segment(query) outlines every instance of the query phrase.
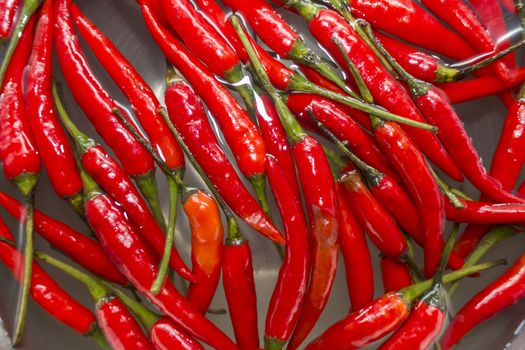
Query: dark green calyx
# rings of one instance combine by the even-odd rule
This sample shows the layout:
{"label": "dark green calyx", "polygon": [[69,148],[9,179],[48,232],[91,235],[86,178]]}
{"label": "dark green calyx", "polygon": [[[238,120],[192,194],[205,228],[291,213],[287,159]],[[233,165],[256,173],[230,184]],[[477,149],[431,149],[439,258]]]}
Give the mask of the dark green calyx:
{"label": "dark green calyx", "polygon": [[27,173],[25,172],[20,175],[16,177],[12,180],[26,199],[32,199],[36,186],[38,181],[39,175],[38,173]]}

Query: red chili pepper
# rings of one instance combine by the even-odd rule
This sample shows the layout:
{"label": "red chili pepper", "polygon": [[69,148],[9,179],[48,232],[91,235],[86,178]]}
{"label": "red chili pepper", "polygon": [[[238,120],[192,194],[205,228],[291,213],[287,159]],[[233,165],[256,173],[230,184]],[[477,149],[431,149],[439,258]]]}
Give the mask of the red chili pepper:
{"label": "red chili pepper", "polygon": [[412,279],[407,264],[385,256],[382,256],[380,262],[381,272],[384,290],[385,294],[391,292],[397,291],[403,288],[410,286],[412,283]]}
{"label": "red chili pepper", "polygon": [[501,2],[507,10],[508,11],[512,13],[516,13],[516,9],[515,2],[512,0],[501,0]]}
{"label": "red chili pepper", "polygon": [[496,204],[477,201],[468,201],[459,199],[463,206],[463,209],[455,208],[449,201],[445,201],[445,209],[447,219],[454,222],[459,222],[490,225],[499,224],[520,223],[525,222],[525,205],[523,204],[506,203]]}
{"label": "red chili pepper", "polygon": [[169,320],[160,319],[153,327],[150,334],[150,340],[157,350],[171,350],[175,349],[192,350],[205,350],[198,342],[191,338],[181,331],[176,328]]}
{"label": "red chili pepper", "polygon": [[360,158],[371,166],[385,173],[397,178],[397,176],[386,158],[379,150],[372,137],[368,134],[348,115],[336,104],[323,98],[309,94],[291,94],[287,96],[287,106],[298,119],[307,123],[310,119],[307,115],[306,110],[310,109],[317,119],[321,122],[342,141],[346,142],[350,149]]}
{"label": "red chili pepper", "polygon": [[467,332],[483,321],[493,316],[499,312],[511,306],[525,296],[525,254],[522,254],[513,265],[501,276],[476,295],[456,314],[444,335],[441,341],[441,346],[445,349],[449,349],[459,342]]}
{"label": "red chili pepper", "polygon": [[393,219],[377,201],[367,188],[358,172],[354,170],[343,175],[341,182],[348,200],[348,203],[359,222],[374,244],[382,253],[390,257],[395,258],[402,256],[407,248],[405,239],[402,233]]}
{"label": "red chili pepper", "polygon": [[112,260],[119,269],[141,293],[147,297],[155,306],[190,334],[195,337],[218,349],[238,349],[227,336],[202,315],[183,297],[177,291],[167,279],[158,294],[153,294],[150,289],[158,273],[155,255],[149,247],[139,236],[137,232],[127,220],[120,208],[104,193],[95,184],[86,174],[82,173],[85,191],[85,211],[87,220],[101,244]]}
{"label": "red chili pepper", "polygon": [[192,271],[196,281],[190,284],[187,296],[188,301],[192,304],[202,313],[206,313],[210,305],[217,288],[221,272],[223,249],[223,228],[217,203],[209,196],[205,193],[201,191],[195,191],[185,198],[182,206],[187,216],[191,231],[191,247]]}
{"label": "red chili pepper", "polygon": [[351,304],[351,310],[355,311],[360,309],[372,302],[374,294],[374,274],[370,252],[368,246],[364,232],[351,210],[342,192],[341,186],[338,182],[337,188],[339,215],[339,242],[345,267],[347,288]]}
{"label": "red chili pepper", "polygon": [[463,233],[456,243],[454,251],[460,256],[464,258],[470,255],[470,254],[487,233],[490,231],[491,227],[490,225],[483,225],[469,224],[465,229]]}
{"label": "red chili pepper", "polygon": [[[439,18],[448,24],[464,38],[470,46],[474,48],[479,53],[491,52],[495,50],[495,45],[487,31],[479,21],[472,9],[464,2],[458,0],[422,0],[422,4],[431,11]],[[494,64],[493,69],[503,81],[512,79],[510,71],[502,62]]]}
{"label": "red chili pepper", "polygon": [[72,14],[76,27],[82,37],[90,47],[97,58],[130,102],[132,108],[154,147],[168,166],[174,170],[184,167],[184,157],[182,151],[164,121],[157,113],[160,103],[152,90],[132,65],[103,33],[73,4],[72,9]]}
{"label": "red chili pepper", "polygon": [[285,254],[285,259],[280,269],[277,283],[271,298],[266,318],[265,337],[265,347],[272,349],[282,349],[290,337],[299,318],[308,284],[310,269],[310,249],[308,228],[301,204],[300,199],[291,187],[285,174],[284,169],[280,160],[270,156],[267,160],[267,172],[271,188],[282,218],[287,238],[287,244]]}
{"label": "red chili pepper", "polygon": [[0,41],[5,41],[9,39],[14,22],[14,18],[20,4],[20,0],[5,0],[0,3]]}
{"label": "red chili pepper", "polygon": [[348,0],[350,8],[357,18],[362,18],[371,23],[376,28],[434,52],[456,59],[462,59],[471,57],[475,55],[474,51],[468,45],[460,36],[448,29],[434,17],[423,9],[417,2],[410,0],[395,1],[385,0]]}
{"label": "red chili pepper", "polygon": [[[343,17],[333,11],[325,9],[303,0],[294,7],[308,13],[306,17],[310,31],[320,42],[336,59],[343,67],[347,67],[345,55],[349,58],[356,67],[377,103],[391,111],[402,115],[412,120],[424,122],[424,119],[403,88],[390,74],[375,55],[371,48],[361,39]],[[408,126],[405,129],[409,135],[430,160],[454,179],[462,180],[461,174],[444,149],[435,135],[428,131]],[[344,51],[343,55],[340,48]]]}
{"label": "red chili pepper", "polygon": [[[166,238],[161,228],[148,208],[145,202],[122,167],[106,152],[102,146],[81,132],[70,119],[55,86],[53,88],[54,99],[60,118],[74,141],[78,150],[80,162],[88,174],[117,202],[121,205],[128,215],[130,220],[139,230],[142,236],[161,257],[163,255]],[[195,278],[176,250],[172,249],[170,256],[170,266],[184,278],[191,281]]]}
{"label": "red chili pepper", "polygon": [[[236,173],[233,167],[221,149],[214,135],[203,107],[194,90],[174,74],[169,74],[165,98],[170,120],[181,135],[185,143],[213,183],[217,190],[234,212],[260,233],[277,243],[282,244],[286,241],[271,222],[258,204],[248,191]],[[147,7],[142,8],[147,12]]]}
{"label": "red chili pepper", "polygon": [[[35,209],[34,218],[35,230],[55,248],[69,257],[77,263],[90,271],[96,275],[120,285],[127,285],[127,279],[120,273],[109,259],[104,253],[98,243],[63,223],[50,217]],[[7,212],[18,220],[23,220],[25,210],[23,206],[17,201],[3,192],[0,192],[0,204]]]}
{"label": "red chili pepper", "polygon": [[[32,266],[30,292],[33,299],[50,315],[82,335],[88,335],[96,328],[96,323],[95,316],[86,308],[75,300],[52,279],[37,263],[33,262]],[[0,259],[13,274],[18,281],[21,282],[20,268],[23,264],[24,259],[22,254],[9,244],[0,241]],[[14,238],[4,222],[0,218],[0,236],[12,241]]]}
{"label": "red chili pepper", "polygon": [[54,26],[53,5],[52,1],[46,1],[42,8],[36,30],[34,43],[28,66],[25,91],[26,113],[31,130],[41,157],[52,185],[59,196],[67,200],[77,212],[81,213],[82,189],[82,184],[70,143],[57,118],[51,94],[52,69],[53,31]]}

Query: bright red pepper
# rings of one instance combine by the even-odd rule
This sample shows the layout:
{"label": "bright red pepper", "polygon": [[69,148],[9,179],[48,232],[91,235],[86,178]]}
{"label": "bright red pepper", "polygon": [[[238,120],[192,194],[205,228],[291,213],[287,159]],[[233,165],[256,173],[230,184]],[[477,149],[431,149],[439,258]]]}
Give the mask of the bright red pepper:
{"label": "bright red pepper", "polygon": [[157,350],[171,350],[175,349],[188,350],[204,350],[204,348],[197,342],[181,331],[176,328],[169,320],[162,319],[155,323],[155,324],[151,330],[150,335],[150,340]]}
{"label": "bright red pepper", "polygon": [[195,277],[196,281],[190,284],[187,296],[188,301],[192,304],[202,313],[206,313],[210,305],[217,288],[221,272],[223,249],[223,228],[217,203],[208,195],[201,191],[195,191],[183,200],[183,209],[187,216],[191,231],[191,246],[192,272]]}
{"label": "bright red pepper", "polygon": [[301,311],[307,289],[310,269],[310,249],[308,228],[301,204],[300,199],[291,187],[285,174],[280,160],[273,157],[267,157],[267,173],[272,191],[281,215],[287,238],[287,242],[284,261],[280,269],[277,283],[271,298],[266,318],[265,337],[265,347],[273,349],[281,349],[290,337],[297,322]]}
{"label": "bright red pepper", "polygon": [[342,191],[341,185],[338,183],[337,188],[339,215],[339,242],[345,267],[346,280],[348,292],[351,304],[351,310],[355,311],[360,309],[372,302],[374,294],[374,274],[370,252],[368,246],[364,232],[351,210],[345,197]]}
{"label": "bright red pepper", "polygon": [[52,75],[53,32],[54,26],[53,5],[52,1],[46,1],[42,8],[35,35],[34,43],[28,66],[25,91],[26,113],[31,130],[41,157],[52,185],[59,196],[69,201],[74,207],[76,211],[80,211],[82,193],[82,184],[70,143],[57,118],[51,93]]}
{"label": "bright red pepper", "polygon": [[5,0],[0,3],[0,41],[5,41],[9,39],[13,25],[14,18],[18,8],[20,4],[20,0]]}
{"label": "bright red pepper", "polygon": [[493,316],[497,313],[509,307],[525,296],[525,254],[522,254],[513,265],[503,274],[484,289],[473,297],[455,316],[451,322],[441,341],[441,345],[443,349],[448,350],[461,340],[465,334],[481,322]]}
{"label": "bright red pepper", "polygon": [[106,36],[73,4],[72,9],[72,14],[76,27],[82,37],[90,47],[97,58],[102,65],[128,99],[134,112],[156,150],[171,169],[175,170],[184,167],[184,157],[182,151],[164,121],[157,112],[161,104],[152,90],[132,65]]}
{"label": "bright red pepper", "polygon": [[407,264],[385,256],[382,256],[380,262],[381,272],[384,290],[385,294],[391,292],[397,291],[403,288],[410,286],[412,283],[412,279]]}
{"label": "bright red pepper", "polygon": [[498,204],[476,201],[468,201],[459,199],[463,206],[463,209],[455,208],[449,201],[445,201],[445,209],[447,219],[454,222],[460,222],[478,224],[489,224],[487,225],[499,224],[520,223],[525,222],[525,204],[504,203]]}

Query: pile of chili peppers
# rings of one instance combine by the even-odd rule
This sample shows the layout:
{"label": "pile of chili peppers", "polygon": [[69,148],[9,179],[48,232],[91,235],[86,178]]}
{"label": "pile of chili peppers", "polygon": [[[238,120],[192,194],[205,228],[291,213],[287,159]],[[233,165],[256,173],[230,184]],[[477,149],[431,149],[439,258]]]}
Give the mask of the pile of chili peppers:
{"label": "pile of chili peppers", "polygon": [[[356,349],[378,344],[379,349],[451,349],[476,333],[477,326],[509,307],[523,308],[525,295],[525,183],[518,184],[525,160],[525,67],[520,67],[525,36],[508,35],[511,20],[525,25],[524,1],[472,0],[323,0],[139,0],[128,5],[141,16],[151,37],[165,56],[165,70],[163,96],[158,96],[119,48],[72,0],[1,0],[0,5],[0,44],[5,46],[0,67],[0,159],[4,175],[21,194],[19,202],[5,180],[0,192],[0,260],[21,286],[12,331],[13,347],[32,335],[30,329],[24,332],[30,297],[53,318],[105,349],[203,349],[207,346],[217,350]],[[508,111],[489,168],[483,163],[453,104],[477,100],[496,94]],[[44,171],[53,191],[85,225],[81,232],[34,207],[34,201],[51,194],[37,180]],[[260,313],[262,296],[257,288],[259,247],[266,239],[278,248],[263,259],[280,268],[266,312]],[[337,321],[323,314],[333,292],[338,267],[345,270],[346,286],[350,310]],[[53,267],[84,285],[94,301],[83,306],[43,268]],[[486,281],[459,310],[453,293],[478,277]],[[484,255],[496,245],[522,245],[514,249],[522,256],[503,256],[488,262]],[[96,73],[103,69],[128,101],[117,101]],[[208,313],[231,320],[231,337],[208,317]],[[52,255],[35,249],[33,231],[53,248]],[[68,91],[84,116],[73,115],[65,100]],[[85,116],[95,129],[82,131],[74,121]],[[304,21],[307,33],[298,32],[285,18]],[[224,289],[225,306],[213,301],[219,287]],[[315,40],[331,57],[320,56],[310,43]],[[165,179],[167,209],[159,185]],[[194,184],[186,169],[196,173],[201,180]],[[175,229],[187,220],[188,233]],[[20,224],[19,236],[11,234],[16,221]],[[478,191],[465,194],[464,183]],[[491,281],[483,271],[494,268]]]}

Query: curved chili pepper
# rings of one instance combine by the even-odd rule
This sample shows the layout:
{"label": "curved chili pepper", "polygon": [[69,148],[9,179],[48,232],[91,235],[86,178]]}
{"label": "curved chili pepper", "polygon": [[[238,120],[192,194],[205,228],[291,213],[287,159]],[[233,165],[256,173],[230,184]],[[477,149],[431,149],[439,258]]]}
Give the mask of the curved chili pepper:
{"label": "curved chili pepper", "polygon": [[464,335],[481,322],[493,316],[497,313],[509,307],[525,296],[525,254],[522,254],[510,268],[503,274],[475,296],[456,314],[444,335],[441,342],[443,349],[449,349],[462,339]]}
{"label": "curved chili pepper", "polygon": [[337,237],[338,229],[337,214],[337,201],[334,183],[330,167],[322,147],[316,140],[305,133],[272,85],[259,60],[237,17],[232,16],[230,20],[245,48],[258,77],[263,86],[272,99],[291,144],[296,163],[299,178],[305,200],[309,222],[310,232],[312,236],[312,268],[310,282],[301,314],[289,345],[289,349],[295,349],[304,339],[312,329],[326,305],[334,280],[337,267],[338,250]]}
{"label": "curved chili pepper", "polygon": [[469,224],[465,229],[463,233],[457,242],[455,247],[455,251],[459,256],[463,257],[467,257],[483,238],[490,230],[491,226],[489,225],[483,225]]}
{"label": "curved chili pepper", "polygon": [[343,175],[341,179],[341,184],[345,190],[344,192],[348,197],[348,203],[356,217],[369,236],[369,237],[382,253],[390,257],[395,258],[402,256],[407,248],[405,239],[402,233],[393,219],[377,201],[367,188],[358,172],[354,170]]}
{"label": "curved chili pepper", "polygon": [[156,181],[154,177],[154,164],[151,156],[124,126],[112,112],[117,106],[93,75],[91,68],[80,46],[79,39],[75,33],[71,17],[72,0],[57,0],[55,4],[56,17],[55,28],[55,43],[59,63],[67,83],[70,88],[75,99],[104,141],[114,152],[129,176],[134,177],[142,193],[147,199],[152,209],[158,213],[159,209]]}
{"label": "curved chili pepper", "polygon": [[383,172],[395,177],[398,177],[390,166],[388,161],[380,151],[374,141],[356,122],[334,103],[323,98],[308,94],[289,94],[286,101],[288,107],[300,121],[310,119],[306,115],[306,110],[310,109],[317,119],[325,125],[327,129],[334,133],[338,138],[346,143],[357,156],[370,165]]}
{"label": "curved chili pepper", "polygon": [[265,349],[281,349],[290,337],[299,318],[307,289],[310,270],[310,249],[308,229],[301,205],[300,200],[289,183],[280,160],[270,156],[267,160],[267,172],[270,186],[280,212],[287,237],[287,243],[284,262],[280,269],[277,283],[271,298],[266,318],[265,337]]}
{"label": "curved chili pepper", "polygon": [[73,207],[77,213],[81,213],[82,189],[82,184],[70,143],[57,118],[51,94],[52,69],[53,32],[54,26],[53,5],[52,1],[46,1],[42,8],[36,30],[33,48],[29,61],[25,92],[26,112],[33,136],[51,183],[58,195],[67,200]]}
{"label": "curved chili pepper", "polygon": [[177,324],[193,336],[220,350],[234,350],[238,349],[227,336],[202,315],[183,297],[178,292],[170,282],[166,280],[158,294],[151,293],[150,287],[156,278],[157,273],[156,258],[150,247],[140,238],[137,232],[127,220],[120,208],[110,199],[108,195],[104,194],[87,174],[80,172],[84,183],[85,203],[85,211],[87,220],[101,244],[112,260],[119,269],[141,293],[147,297],[151,302]]}
{"label": "curved chili pepper", "polygon": [[[34,218],[35,230],[55,248],[69,257],[77,263],[93,273],[119,285],[127,285],[127,280],[116,268],[103,251],[97,242],[78,232],[69,226],[59,221],[52,218],[35,209]],[[7,212],[18,220],[23,220],[25,208],[17,201],[3,192],[0,192],[0,204]]]}
{"label": "curved chili pepper", "polygon": [[218,207],[216,202],[212,198],[202,191],[195,191],[184,198],[182,207],[187,216],[191,231],[191,247],[192,271],[196,281],[190,284],[187,296],[188,301],[192,304],[202,313],[206,313],[210,305],[217,288],[221,272],[223,249],[223,228]]}
{"label": "curved chili pepper", "polygon": [[30,23],[30,19],[34,18],[34,14],[43,2],[43,0],[26,0],[23,1],[19,11],[19,15],[16,23],[12,30],[11,37],[0,66],[0,86],[4,86],[7,72],[12,60],[14,60],[13,56],[20,42],[21,38],[26,30],[26,26]]}
{"label": "curved chili pepper", "polygon": [[14,21],[14,18],[20,4],[20,0],[8,0],[0,2],[0,42],[8,40],[10,36]]}
{"label": "curved chili pepper", "polygon": [[[166,239],[158,223],[148,209],[144,200],[140,195],[122,167],[104,150],[102,146],[81,132],[70,119],[57,91],[56,84],[53,88],[53,96],[59,116],[75,143],[82,166],[86,171],[113,199],[119,203],[129,216],[130,221],[138,228],[142,236],[153,248],[159,256],[163,256]],[[191,281],[195,278],[176,250],[172,249],[170,256],[170,266],[184,278]]]}
{"label": "curved chili pepper", "polygon": [[[307,346],[304,350],[322,350],[329,349],[348,350],[362,348],[378,340],[398,327],[403,321],[407,319],[410,313],[411,303],[428,289],[432,287],[433,280],[428,280],[403,289],[397,292],[388,293],[377,299],[365,307],[350,314],[330,327],[321,335]],[[446,283],[457,280],[469,275],[474,271],[478,271],[500,265],[506,261],[499,261],[497,262],[477,265],[477,268],[472,267],[466,268],[444,275],[443,281]]]}
{"label": "curved chili pepper", "polygon": [[[495,51],[495,45],[487,31],[479,21],[472,9],[464,2],[459,0],[422,0],[422,4],[431,11],[439,18],[449,25],[461,35],[467,42],[471,46],[479,53]],[[511,77],[509,70],[503,63],[496,63],[493,67],[494,70],[502,80],[509,80]]]}
{"label": "curved chili pepper", "polygon": [[82,37],[90,47],[97,58],[130,102],[132,108],[154,147],[169,167],[174,170],[184,167],[184,158],[183,153],[164,121],[157,113],[160,103],[152,90],[133,66],[104,34],[73,4],[72,9],[72,14],[76,27]]}
{"label": "curved chili pepper", "polygon": [[[30,293],[33,299],[50,315],[82,335],[88,336],[95,330],[96,326],[95,316],[86,308],[75,300],[52,279],[37,263],[33,262],[32,265]],[[13,274],[18,281],[22,281],[19,268],[23,263],[23,255],[12,246],[4,242],[0,242],[0,259]],[[14,238],[2,219],[0,217],[0,236],[12,241]]]}
{"label": "curved chili pepper", "polygon": [[468,45],[460,36],[448,29],[434,17],[423,9],[417,2],[410,0],[397,1],[383,0],[348,0],[352,12],[357,18],[362,18],[369,22],[376,28],[401,38],[406,41],[440,54],[456,59],[462,59],[471,57],[475,55],[474,51]]}
{"label": "curved chili pepper", "polygon": [[[349,58],[356,67],[377,103],[394,112],[416,121],[425,121],[403,88],[390,74],[384,67],[371,49],[356,33],[343,17],[333,11],[325,9],[306,0],[301,0],[293,5],[304,15],[308,24],[310,31],[320,42],[336,59],[343,67],[347,67],[345,55]],[[430,160],[454,179],[462,180],[461,174],[444,149],[435,135],[430,132],[415,127],[403,127]],[[343,55],[340,48],[344,51]]]}
{"label": "curved chili pepper", "polygon": [[391,292],[397,291],[401,289],[409,286],[412,284],[412,280],[410,272],[406,263],[400,262],[394,259],[382,255],[380,262],[381,273],[383,284],[385,294]]}
{"label": "curved chili pepper", "polygon": [[155,324],[151,330],[150,336],[150,340],[157,350],[170,350],[174,349],[189,350],[205,350],[199,343],[182,332],[172,325],[170,321],[162,319],[155,323]]}
{"label": "curved chili pepper", "polygon": [[[257,231],[279,244],[283,244],[285,240],[266,215],[248,191],[236,173],[233,167],[221,149],[214,135],[203,107],[196,94],[190,86],[182,81],[173,74],[168,77],[168,86],[165,93],[165,99],[169,115],[169,121],[181,135],[191,152],[209,177],[220,194],[233,211]],[[142,9],[147,13],[148,9],[145,5]]]}
{"label": "curved chili pepper", "polygon": [[[19,301],[18,312],[13,339],[13,345],[20,343],[25,323],[25,317],[27,312],[33,254],[33,212],[34,192],[38,179],[41,163],[40,157],[33,138],[26,116],[24,105],[23,86],[23,73],[29,57],[32,46],[34,25],[36,20],[32,17],[24,28],[17,47],[12,56],[12,60],[7,69],[2,87],[2,96],[0,104],[0,157],[5,176],[15,184],[26,199],[24,259],[23,270],[23,279]],[[6,55],[3,63],[9,60]],[[20,36],[20,32],[14,35]],[[22,13],[22,17],[26,15]]]}
{"label": "curved chili pepper", "polygon": [[339,242],[345,267],[346,281],[348,291],[351,304],[351,310],[355,311],[360,309],[372,302],[374,294],[374,274],[370,252],[368,246],[364,232],[351,210],[342,192],[341,186],[338,182],[337,188],[339,215]]}
{"label": "curved chili pepper", "polygon": [[469,201],[458,199],[464,207],[461,209],[455,208],[449,201],[445,201],[445,209],[447,219],[454,222],[459,222],[488,225],[499,224],[520,223],[525,222],[525,205],[523,204],[506,203],[496,204],[477,201]]}

